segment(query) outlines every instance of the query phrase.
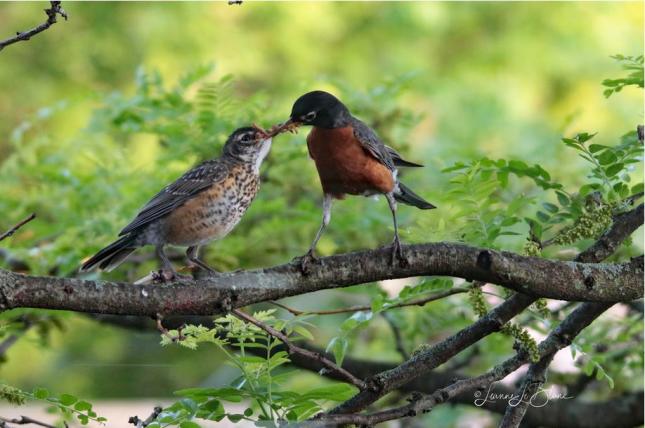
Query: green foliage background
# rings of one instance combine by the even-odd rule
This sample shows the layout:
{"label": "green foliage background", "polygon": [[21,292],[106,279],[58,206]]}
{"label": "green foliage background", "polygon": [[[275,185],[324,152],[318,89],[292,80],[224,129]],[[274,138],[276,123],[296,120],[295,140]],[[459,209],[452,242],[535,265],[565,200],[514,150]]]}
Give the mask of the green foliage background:
{"label": "green foliage background", "polygon": [[[588,177],[593,167],[560,140],[581,132],[598,133],[591,142],[614,147],[622,142],[633,147],[635,125],[643,118],[643,92],[631,86],[606,99],[600,81],[625,74],[611,55],[643,53],[643,3],[249,3],[237,7],[219,3],[63,3],[70,18],[27,42],[8,47],[0,53],[0,228],[7,227],[33,211],[39,218],[3,244],[6,266],[11,258],[25,261],[33,273],[74,276],[80,261],[108,243],[151,195],[197,161],[218,155],[225,138],[234,128],[253,122],[267,126],[286,118],[294,98],[315,87],[334,91],[356,115],[372,123],[384,140],[427,168],[405,172],[406,183],[440,208],[429,213],[401,207],[402,238],[407,242],[454,240],[521,251],[530,232],[524,217],[533,218],[547,238],[579,217],[585,201],[581,186],[603,180]],[[87,397],[164,396],[177,389],[220,382],[208,377],[222,362],[213,349],[159,348],[157,336],[98,325],[81,316],[65,315],[62,331],[32,332],[9,352],[9,361],[0,367],[0,379],[25,389],[38,385]],[[320,191],[313,165],[308,161],[302,133],[278,137],[265,167],[262,191],[239,227],[228,238],[210,245],[206,257],[217,268],[225,270],[283,263],[305,251],[320,221]],[[331,226],[318,247],[322,255],[385,244],[391,239],[390,214],[383,200],[352,198],[334,207]],[[462,294],[419,308],[393,312],[411,348],[455,331],[476,317]],[[386,322],[379,317],[349,321],[342,315],[314,319],[316,341],[324,347],[332,337],[347,339],[351,355],[398,359]],[[362,286],[288,301],[290,305],[307,309],[339,307],[385,299],[377,286]],[[43,18],[41,3],[0,3],[0,37],[32,26]],[[481,343],[486,350],[471,369],[483,369],[512,352],[511,339],[496,335]],[[625,164],[616,179],[628,189],[599,189],[605,201],[617,200],[642,180],[642,164]],[[140,264],[127,264],[105,278],[136,279],[155,267],[146,257]],[[591,241],[582,239],[544,251],[547,256],[565,258]],[[637,387],[642,376],[610,368],[618,389]],[[633,244],[621,249],[620,257],[643,252],[640,231]],[[548,183],[563,186],[573,203],[563,205]],[[290,381],[294,391],[317,377],[309,375]],[[431,416],[449,426],[452,417],[447,410]],[[525,165],[482,161],[481,157],[522,161]],[[579,346],[591,353],[591,338]],[[450,173],[441,170],[460,162]],[[530,166],[539,165],[549,177]]]}

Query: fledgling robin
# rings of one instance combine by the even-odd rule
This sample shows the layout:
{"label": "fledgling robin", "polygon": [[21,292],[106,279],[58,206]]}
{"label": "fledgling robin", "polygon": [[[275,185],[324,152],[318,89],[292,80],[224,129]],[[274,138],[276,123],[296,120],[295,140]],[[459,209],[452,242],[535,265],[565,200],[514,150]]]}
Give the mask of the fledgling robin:
{"label": "fledgling robin", "polygon": [[392,213],[394,228],[394,239],[392,245],[392,263],[398,258],[401,263],[405,262],[398,233],[398,228],[396,215],[397,201],[423,209],[432,209],[436,207],[423,199],[398,180],[398,167],[423,167],[421,165],[404,160],[394,149],[385,145],[371,128],[357,118],[353,117],[346,106],[334,96],[324,91],[314,91],[303,95],[294,103],[289,120],[281,128],[286,129],[301,125],[309,125],[313,127],[307,138],[308,151],[316,166],[324,194],[322,223],[307,253],[301,260],[301,266],[305,271],[308,263],[314,259],[314,251],[317,243],[330,220],[333,199],[343,199],[346,194],[369,196],[379,194],[385,195]]}
{"label": "fledgling robin", "polygon": [[179,276],[164,251],[164,245],[188,246],[186,253],[189,266],[202,268],[211,272],[215,271],[198,258],[200,246],[225,236],[236,226],[258,192],[260,182],[259,173],[260,166],[270,150],[272,138],[278,131],[265,131],[256,127],[244,127],[238,129],[227,138],[221,157],[201,163],[164,188],[145,205],[133,221],[120,232],[121,238],[104,248],[82,265],[81,271],[87,271],[97,266],[101,269],[111,271],[124,261],[137,248],[146,245],[154,245],[158,256],[164,268],[156,275],[156,279],[171,280]]}

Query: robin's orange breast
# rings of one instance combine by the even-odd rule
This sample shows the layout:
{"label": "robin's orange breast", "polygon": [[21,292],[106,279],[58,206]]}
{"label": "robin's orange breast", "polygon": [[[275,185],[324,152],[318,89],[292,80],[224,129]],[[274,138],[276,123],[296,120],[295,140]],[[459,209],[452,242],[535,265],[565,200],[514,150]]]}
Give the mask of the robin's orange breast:
{"label": "robin's orange breast", "polygon": [[314,127],[307,138],[309,152],[316,165],[324,192],[331,194],[338,198],[342,198],[344,194],[354,194],[387,193],[393,191],[395,183],[392,172],[364,149],[361,143],[355,138],[352,126],[343,128],[329,129]]}

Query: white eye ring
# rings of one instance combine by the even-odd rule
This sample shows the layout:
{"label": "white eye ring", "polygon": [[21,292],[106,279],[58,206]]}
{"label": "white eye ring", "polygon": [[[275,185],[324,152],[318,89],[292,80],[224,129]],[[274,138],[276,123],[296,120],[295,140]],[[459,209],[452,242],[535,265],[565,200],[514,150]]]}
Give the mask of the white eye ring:
{"label": "white eye ring", "polygon": [[241,137],[241,141],[247,142],[252,140],[252,137],[248,132]]}
{"label": "white eye ring", "polygon": [[305,119],[308,120],[313,120],[316,116],[316,111],[311,111],[305,115]]}

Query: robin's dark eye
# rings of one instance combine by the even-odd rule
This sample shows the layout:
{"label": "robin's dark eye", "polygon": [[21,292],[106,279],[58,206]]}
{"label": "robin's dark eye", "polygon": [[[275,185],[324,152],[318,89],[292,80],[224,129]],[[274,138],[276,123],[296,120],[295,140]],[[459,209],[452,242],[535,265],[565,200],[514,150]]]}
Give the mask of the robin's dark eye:
{"label": "robin's dark eye", "polygon": [[314,111],[310,111],[312,112],[307,113],[304,117],[305,120],[310,121],[316,118],[316,112]]}
{"label": "robin's dark eye", "polygon": [[245,142],[249,142],[253,140],[252,135],[247,133],[242,136],[241,141]]}

